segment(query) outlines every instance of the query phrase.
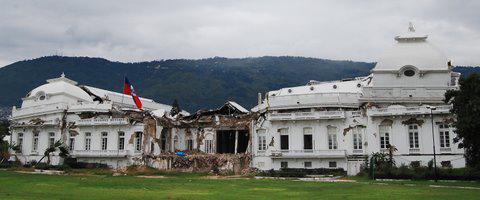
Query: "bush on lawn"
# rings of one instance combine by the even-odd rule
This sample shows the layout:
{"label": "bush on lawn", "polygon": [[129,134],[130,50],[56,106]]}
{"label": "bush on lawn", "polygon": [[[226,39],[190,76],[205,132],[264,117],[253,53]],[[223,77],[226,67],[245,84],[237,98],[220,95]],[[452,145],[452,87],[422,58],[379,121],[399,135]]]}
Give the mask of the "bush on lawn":
{"label": "bush on lawn", "polygon": [[346,175],[346,171],[341,168],[329,169],[331,168],[317,168],[313,169],[293,168],[283,168],[279,170],[271,170],[265,171],[258,173],[259,176],[276,177],[301,177],[299,178],[305,177],[308,175],[329,175],[340,176],[344,176]]}
{"label": "bush on lawn", "polygon": [[64,160],[64,165],[66,165],[73,169],[97,169],[99,168],[103,169],[107,169],[110,167],[106,164],[96,163],[94,163],[78,162],[77,159],[73,158],[68,158]]}
{"label": "bush on lawn", "polygon": [[[395,166],[387,165],[377,160],[375,164],[375,168],[372,172],[371,165],[367,160],[366,165],[367,167],[362,168],[362,173],[359,174],[362,175],[368,174],[369,178],[381,179],[401,179],[424,180],[431,180],[435,179],[435,177],[433,161],[428,162],[427,166],[421,166],[419,161],[412,161],[408,167],[407,165]],[[472,168],[452,168],[451,164],[447,163],[442,163],[442,165],[437,168],[437,178],[441,180],[480,180],[480,170]],[[371,156],[377,156],[376,154]],[[369,161],[372,162],[371,158]]]}
{"label": "bush on lawn", "polygon": [[20,167],[22,166],[20,162],[16,161],[4,161],[4,162],[0,164],[0,168],[15,168]]}

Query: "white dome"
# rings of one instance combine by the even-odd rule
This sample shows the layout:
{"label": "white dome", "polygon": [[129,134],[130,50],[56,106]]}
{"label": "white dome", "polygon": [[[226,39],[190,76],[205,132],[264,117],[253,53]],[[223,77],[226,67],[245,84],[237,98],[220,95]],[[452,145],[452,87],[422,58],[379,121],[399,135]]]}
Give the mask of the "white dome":
{"label": "white dome", "polygon": [[47,80],[48,83],[40,86],[34,89],[29,93],[28,97],[40,96],[42,94],[49,95],[61,93],[67,94],[74,97],[85,101],[92,102],[93,100],[91,96],[79,87],[75,85],[78,83],[67,78],[62,74],[63,75],[59,78],[51,79]]}
{"label": "white dome", "polygon": [[443,52],[427,41],[427,36],[416,34],[414,30],[402,36],[395,37],[396,43],[392,48],[388,49],[378,61],[375,67],[372,71],[386,71],[399,70],[403,67],[409,65],[416,67],[419,71],[442,70],[449,70],[448,61]]}

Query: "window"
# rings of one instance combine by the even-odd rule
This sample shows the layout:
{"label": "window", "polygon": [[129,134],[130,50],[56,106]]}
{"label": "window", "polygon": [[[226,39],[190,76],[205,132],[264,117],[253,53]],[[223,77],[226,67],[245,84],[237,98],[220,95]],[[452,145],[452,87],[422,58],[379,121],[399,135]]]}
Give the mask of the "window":
{"label": "window", "polygon": [[409,143],[410,149],[418,149],[419,147],[419,142],[418,129],[418,125],[414,124],[412,124],[408,126]]}
{"label": "window", "polygon": [[187,148],[185,149],[189,150],[193,150],[193,139],[187,139],[186,144],[187,144]]}
{"label": "window", "polygon": [[33,152],[37,152],[38,148],[39,134],[40,133],[34,133],[33,136],[33,141],[32,139],[33,143],[32,146],[32,150]]}
{"label": "window", "polygon": [[288,168],[288,162],[281,162],[281,168]]}
{"label": "window", "polygon": [[123,132],[118,132],[118,150],[124,150],[125,148],[125,133]]}
{"label": "window", "polygon": [[205,140],[205,152],[208,153],[214,153],[213,150],[213,140]]}
{"label": "window", "polygon": [[141,146],[142,138],[142,132],[136,132],[135,135],[135,149],[137,152],[142,150]]}
{"label": "window", "polygon": [[[174,151],[177,151],[178,147],[179,140],[177,135],[175,135],[174,138],[173,142],[174,141],[173,147]],[[163,151],[163,150],[161,147],[162,151]]]}
{"label": "window", "polygon": [[167,149],[167,140],[168,130],[165,128],[163,128],[161,132],[160,139],[160,148],[162,152],[165,152]]}
{"label": "window", "polygon": [[72,151],[74,150],[75,138],[75,137],[70,136],[69,141],[69,150]]}
{"label": "window", "polygon": [[303,129],[304,150],[312,150],[313,148],[312,128],[308,127],[306,128]]}
{"label": "window", "polygon": [[102,132],[101,135],[101,150],[107,150],[108,142],[108,133],[106,132]]}
{"label": "window", "polygon": [[440,124],[439,127],[440,145],[441,148],[449,148],[450,146],[450,142],[449,125],[447,124]]}
{"label": "window", "polygon": [[452,168],[452,166],[451,161],[441,161],[441,166],[444,168]]}
{"label": "window", "polygon": [[332,168],[336,168],[337,166],[337,162],[333,161],[330,161],[329,163],[329,167]]}
{"label": "window", "polygon": [[362,128],[360,127],[355,127],[353,130],[353,144],[354,150],[359,150],[363,149],[362,134]]}
{"label": "window", "polygon": [[23,152],[23,133],[18,133],[18,139],[17,137],[18,147],[19,147],[18,152],[21,153]]}
{"label": "window", "polygon": [[411,69],[408,69],[404,71],[404,75],[410,77],[415,75],[415,71]]}
{"label": "window", "polygon": [[283,150],[288,150],[289,148],[289,140],[288,129],[284,128],[279,130],[280,134],[280,149]]}
{"label": "window", "polygon": [[266,130],[262,129],[257,131],[258,135],[258,150],[261,151],[265,151],[266,149],[266,134],[265,136]]}
{"label": "window", "polygon": [[50,147],[54,146],[55,142],[55,133],[54,132],[50,132],[49,135],[49,144],[48,142],[49,146]]}
{"label": "window", "polygon": [[380,147],[381,149],[385,149],[389,147],[389,136],[391,128],[391,126],[385,125],[380,125],[379,128]]}
{"label": "window", "polygon": [[337,136],[337,128],[332,126],[328,126],[327,128],[328,138],[328,148],[331,149],[338,149]]}
{"label": "window", "polygon": [[87,132],[86,134],[85,132],[85,150],[90,150],[91,148],[91,133]]}
{"label": "window", "polygon": [[311,168],[312,166],[312,162],[304,162],[304,167],[307,168]]}

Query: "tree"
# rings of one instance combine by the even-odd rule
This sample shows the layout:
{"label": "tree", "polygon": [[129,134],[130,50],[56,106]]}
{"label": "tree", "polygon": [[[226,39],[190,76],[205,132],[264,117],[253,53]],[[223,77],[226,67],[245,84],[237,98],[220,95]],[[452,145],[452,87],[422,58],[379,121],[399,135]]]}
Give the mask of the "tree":
{"label": "tree", "polygon": [[465,78],[460,79],[460,89],[448,91],[445,95],[445,102],[453,104],[452,112],[456,118],[453,123],[453,125],[456,129],[457,136],[454,138],[454,142],[459,142],[458,148],[465,148],[465,155],[467,166],[472,167],[480,168],[480,135],[478,131],[480,130],[480,73],[475,73],[464,79]]}
{"label": "tree", "polygon": [[177,100],[178,99],[174,99],[174,102],[172,104],[172,108],[170,112],[170,115],[173,116],[174,116],[180,113],[181,110]]}
{"label": "tree", "polygon": [[60,151],[59,155],[61,158],[65,158],[69,157],[69,152],[68,148],[64,145],[63,144],[60,140],[57,140],[53,145],[49,147],[45,150],[44,155],[38,162],[39,164],[46,156],[47,158],[47,164],[50,164],[50,154],[54,152],[58,149]]}
{"label": "tree", "polygon": [[0,121],[0,164],[4,161],[9,159],[10,157],[9,149],[11,148],[10,144],[6,141],[4,141],[5,136],[10,135],[9,130],[9,123],[7,120],[4,120]]}

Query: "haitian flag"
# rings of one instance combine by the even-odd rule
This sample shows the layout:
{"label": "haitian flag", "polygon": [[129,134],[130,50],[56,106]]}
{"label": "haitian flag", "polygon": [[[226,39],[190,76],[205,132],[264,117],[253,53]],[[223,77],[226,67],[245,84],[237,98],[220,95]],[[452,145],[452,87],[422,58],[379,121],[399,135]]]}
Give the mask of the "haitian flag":
{"label": "haitian flag", "polygon": [[142,103],[138,96],[136,94],[133,85],[131,85],[127,77],[125,77],[124,84],[124,88],[123,93],[127,95],[131,95],[136,105],[139,109],[142,109]]}

